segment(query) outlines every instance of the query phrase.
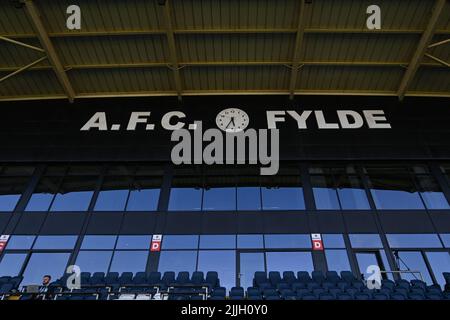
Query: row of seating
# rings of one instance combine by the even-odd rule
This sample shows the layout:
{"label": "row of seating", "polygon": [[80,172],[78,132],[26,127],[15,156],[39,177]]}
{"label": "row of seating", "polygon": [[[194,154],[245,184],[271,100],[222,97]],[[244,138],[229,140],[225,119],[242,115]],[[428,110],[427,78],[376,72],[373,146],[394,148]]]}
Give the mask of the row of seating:
{"label": "row of seating", "polygon": [[[147,274],[146,272],[137,272],[135,275],[131,272],[124,272],[120,275],[116,272],[110,272],[106,274],[103,272],[95,272],[92,274],[88,272],[83,272],[80,274],[81,282],[81,287],[87,289],[108,287],[114,290],[121,288],[136,288],[136,289],[149,287],[150,288],[157,287],[161,290],[165,290],[169,287],[207,287],[210,289],[215,288],[220,286],[220,282],[218,277],[218,273],[214,271],[208,271],[205,276],[202,271],[193,272],[191,278],[188,272],[179,272],[176,276],[175,272],[168,271],[162,274],[159,272],[151,272]],[[70,275],[67,274],[50,285],[66,289],[67,279]]]}

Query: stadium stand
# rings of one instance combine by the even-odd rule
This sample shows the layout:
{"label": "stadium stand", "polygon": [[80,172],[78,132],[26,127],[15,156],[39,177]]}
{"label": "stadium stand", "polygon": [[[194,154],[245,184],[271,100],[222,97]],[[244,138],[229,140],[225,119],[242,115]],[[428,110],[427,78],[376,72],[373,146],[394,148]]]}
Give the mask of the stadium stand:
{"label": "stadium stand", "polygon": [[[318,271],[311,272],[298,271],[296,275],[293,271],[277,272],[272,270],[268,275],[264,272],[254,272],[253,286],[248,288],[234,287],[227,292],[226,288],[220,286],[220,280],[217,272],[210,271],[205,274],[201,272],[193,272],[191,276],[186,270],[177,274],[173,272],[152,272],[148,273],[142,272],[133,273],[125,272],[121,274],[114,272],[107,273],[99,272],[90,273],[86,272],[81,273],[81,289],[70,289],[66,287],[67,274],[51,284],[51,294],[47,295],[47,299],[61,300],[227,300],[377,300],[450,300],[450,273],[443,274],[446,281],[445,290],[437,285],[430,285],[420,280],[394,280],[383,279],[379,289],[368,289],[364,281],[355,277],[350,271],[343,271],[339,274],[333,270],[325,273]],[[26,293],[25,287],[18,289],[23,277],[0,277],[0,299],[27,299],[34,298],[32,294]]]}

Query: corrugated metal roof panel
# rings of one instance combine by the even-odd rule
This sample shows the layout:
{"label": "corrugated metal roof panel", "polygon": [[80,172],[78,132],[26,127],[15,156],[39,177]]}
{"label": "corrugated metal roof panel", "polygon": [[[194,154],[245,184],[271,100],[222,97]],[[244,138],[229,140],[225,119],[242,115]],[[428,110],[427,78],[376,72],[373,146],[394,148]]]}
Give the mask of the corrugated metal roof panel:
{"label": "corrugated metal roof panel", "polygon": [[123,69],[89,70],[71,70],[68,75],[76,92],[80,94],[107,93],[118,92],[116,93],[137,92],[156,92],[173,91],[174,86],[173,81],[173,76],[169,69],[165,68],[139,69],[133,69],[125,68]]}
{"label": "corrugated metal roof panel", "polygon": [[292,59],[295,36],[288,34],[266,35],[268,34],[251,34],[237,35],[229,34],[227,35],[177,35],[177,42],[178,52],[180,61],[184,62],[215,61],[289,61]]}
{"label": "corrugated metal roof panel", "polygon": [[274,90],[286,90],[289,82],[289,69],[284,67],[268,66],[264,67],[185,67],[182,72],[183,86],[185,90]]}
{"label": "corrugated metal roof panel", "polygon": [[[1,83],[0,88],[0,97],[4,97],[19,96],[23,97],[32,96],[44,96],[48,95],[51,96],[64,94],[62,89],[53,71],[51,70],[41,70],[39,71],[31,71],[19,74]],[[0,78],[6,75],[4,72],[0,72]]]}

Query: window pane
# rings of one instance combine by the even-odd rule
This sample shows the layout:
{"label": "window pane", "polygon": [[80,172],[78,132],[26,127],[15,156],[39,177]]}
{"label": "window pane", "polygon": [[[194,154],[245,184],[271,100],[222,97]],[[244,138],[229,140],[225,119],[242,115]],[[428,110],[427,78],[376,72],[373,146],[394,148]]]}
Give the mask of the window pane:
{"label": "window pane", "polygon": [[445,247],[448,248],[450,248],[450,234],[440,234],[440,236],[443,242]]}
{"label": "window pane", "polygon": [[301,210],[305,209],[303,196],[303,192],[302,188],[289,188],[285,187],[275,188],[270,188],[264,187],[262,190],[263,210]]}
{"label": "window pane", "polygon": [[197,249],[198,247],[198,236],[190,235],[166,235],[163,239],[162,244],[162,248],[165,249]]}
{"label": "window pane", "polygon": [[2,175],[4,176],[0,176],[0,211],[10,212],[14,210],[18,202],[28,183],[29,179],[28,177],[12,177]]}
{"label": "window pane", "polygon": [[235,286],[236,274],[235,275],[236,265],[236,254],[234,250],[208,251],[200,250],[198,258],[198,271],[203,271],[206,275],[206,272],[211,271],[217,271],[220,281],[221,286],[227,288],[228,290]]}
{"label": "window pane", "polygon": [[201,235],[200,238],[200,248],[203,249],[234,249],[236,246],[236,236],[234,235]]}
{"label": "window pane", "polygon": [[33,253],[30,258],[25,271],[23,275],[24,277],[21,286],[33,284],[39,285],[42,283],[42,279],[44,275],[49,275],[52,277],[52,281],[56,280],[64,274],[70,255],[69,253]]}
{"label": "window pane", "polygon": [[51,206],[51,211],[85,211],[87,210],[98,180],[96,176],[66,176],[64,179],[62,184],[59,188],[58,193],[55,197],[54,201]]}
{"label": "window pane", "polygon": [[195,271],[196,267],[197,255],[197,251],[161,251],[159,262],[158,271],[162,273],[166,271],[173,271],[177,273],[181,271],[186,271],[191,272]]}
{"label": "window pane", "polygon": [[3,256],[3,257],[0,263],[0,277],[5,276],[15,276],[19,275],[20,272],[27,255],[25,254],[8,253]]}
{"label": "window pane", "polygon": [[267,266],[268,271],[279,271],[280,273],[284,271],[306,271],[310,272],[314,271],[314,267],[312,259],[312,256],[310,252],[266,252]]}
{"label": "window pane", "polygon": [[341,272],[342,271],[350,271],[351,269],[348,257],[347,251],[345,250],[325,250],[325,254],[327,262],[328,270],[331,271]]}
{"label": "window pane", "polygon": [[342,234],[322,234],[323,243],[325,248],[343,248],[347,247],[345,245],[344,239]]}
{"label": "window pane", "polygon": [[311,178],[311,184],[312,182],[314,196],[317,209],[322,210],[332,209],[339,210],[340,208],[335,187],[332,176],[320,176],[313,175]]}
{"label": "window pane", "polygon": [[279,234],[275,235],[265,235],[265,244],[266,248],[306,248],[310,249],[312,246],[311,241],[309,235],[291,234]]}
{"label": "window pane", "polygon": [[119,236],[118,243],[117,241],[116,249],[150,249],[151,237],[150,235],[137,235],[135,236]]}
{"label": "window pane", "polygon": [[377,208],[380,209],[424,209],[424,206],[422,202],[418,191],[412,180],[410,172],[404,168],[367,168],[369,175],[371,192]]}
{"label": "window pane", "polygon": [[[419,271],[423,277],[423,281],[427,282],[428,286],[432,284],[432,281],[424,260],[422,254],[419,252],[410,252],[400,251],[399,254],[399,261],[398,261],[401,271]],[[413,274],[401,273],[401,278],[409,281],[415,279],[421,279],[418,273]]]}
{"label": "window pane", "polygon": [[128,196],[129,190],[108,190],[106,191],[100,191],[98,197],[94,210],[99,211],[125,211],[125,204]]}
{"label": "window pane", "polygon": [[259,248],[263,248],[263,235],[238,235],[237,238],[237,242],[238,248],[246,249]]}
{"label": "window pane", "polygon": [[425,204],[428,209],[449,209],[450,207],[440,187],[437,182],[432,176],[426,175],[417,176],[418,183],[420,187],[421,192],[420,192]]}
{"label": "window pane", "polygon": [[351,244],[353,248],[383,248],[382,243],[380,238],[378,234],[350,234],[349,236]]}
{"label": "window pane", "polygon": [[61,176],[52,177],[44,176],[40,180],[29,201],[25,210],[28,211],[48,211],[50,207],[52,201],[59,187],[62,182],[63,177]]}
{"label": "window pane", "polygon": [[450,272],[450,254],[447,252],[426,252],[426,255],[434,275],[438,283],[441,285],[442,289],[446,288],[445,287],[446,282],[443,275],[444,272]]}
{"label": "window pane", "polygon": [[76,236],[38,236],[33,248],[36,249],[73,249],[75,246],[78,237]]}
{"label": "window pane", "polygon": [[77,257],[75,265],[80,266],[81,272],[107,272],[111,259],[112,255],[112,251],[80,251]]}
{"label": "window pane", "polygon": [[366,210],[371,209],[367,197],[366,192],[359,177],[355,176],[347,176],[340,184],[338,189],[338,193],[342,209],[347,210]]}
{"label": "window pane", "polygon": [[288,168],[280,169],[278,175],[269,177],[265,176],[261,176],[262,194],[262,198],[263,210],[304,210],[305,208],[302,185],[300,177],[300,170],[294,167]]}
{"label": "window pane", "polygon": [[160,192],[160,188],[156,189],[149,189],[131,190],[129,198],[127,205],[127,211],[155,211],[157,210]]}
{"label": "window pane", "polygon": [[134,272],[132,273],[141,272],[145,272],[146,268],[147,261],[148,255],[148,251],[115,251],[110,270],[110,272],[117,272],[121,273],[124,272]]}
{"label": "window pane", "polygon": [[247,210],[261,210],[261,191],[260,187],[237,187],[237,209],[242,211]]}
{"label": "window pane", "polygon": [[172,188],[170,192],[169,207],[169,211],[181,211],[185,210],[192,211],[201,211],[202,189],[196,188]]}
{"label": "window pane", "polygon": [[85,235],[83,239],[82,246],[81,244],[81,249],[114,249],[114,247],[116,240],[116,236],[91,235]]}
{"label": "window pane", "polygon": [[7,249],[31,249],[33,243],[36,237],[35,236],[23,235],[13,235],[15,236],[11,236],[7,244]]}
{"label": "window pane", "polygon": [[437,234],[386,234],[388,241],[391,248],[441,248],[442,245]]}
{"label": "window pane", "polygon": [[222,188],[213,188],[205,189],[204,192],[203,206],[203,210],[207,211],[220,210],[236,210],[236,188],[232,187],[224,187]]}
{"label": "window pane", "polygon": [[81,191],[77,192],[71,192],[64,194],[58,193],[56,196],[52,206],[51,211],[85,211],[88,209],[89,203],[93,193],[92,191]]}

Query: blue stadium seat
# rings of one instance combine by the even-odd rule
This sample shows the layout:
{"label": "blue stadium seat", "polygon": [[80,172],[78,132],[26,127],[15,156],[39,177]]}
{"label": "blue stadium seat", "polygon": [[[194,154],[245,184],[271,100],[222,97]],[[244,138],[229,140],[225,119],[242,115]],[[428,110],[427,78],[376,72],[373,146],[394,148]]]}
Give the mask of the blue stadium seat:
{"label": "blue stadium seat", "polygon": [[124,286],[127,285],[132,284],[133,277],[133,273],[131,272],[123,272],[120,276],[118,280],[119,280],[119,284],[120,286]]}
{"label": "blue stadium seat", "polygon": [[162,273],[153,271],[154,272],[150,272],[147,278],[147,284],[151,286],[161,286],[162,284],[161,278],[161,274]]}
{"label": "blue stadium seat", "polygon": [[296,282],[292,284],[292,290],[297,291],[295,290],[301,289],[305,289],[307,288],[307,284],[302,282]]}
{"label": "blue stadium seat", "polygon": [[191,278],[191,283],[194,285],[204,285],[205,283],[204,273],[201,271],[194,271]]}
{"label": "blue stadium seat", "polygon": [[110,287],[115,288],[119,286],[119,273],[117,272],[108,272],[106,276],[105,277],[105,284]]}
{"label": "blue stadium seat", "polygon": [[325,277],[322,271],[312,271],[311,276],[312,280],[320,284],[324,282],[325,281]]}
{"label": "blue stadium seat", "polygon": [[165,271],[162,277],[162,282],[167,286],[171,285],[175,283],[175,272],[171,271]]}
{"label": "blue stadium seat", "polygon": [[137,272],[134,276],[132,280],[132,285],[135,286],[147,286],[147,276],[146,272]]}
{"label": "blue stadium seat", "polygon": [[411,287],[411,289],[416,288],[420,288],[424,290],[422,291],[426,291],[427,289],[427,285],[424,281],[415,279],[410,281]]}
{"label": "blue stadium seat", "polygon": [[315,282],[310,282],[308,283],[307,284],[307,288],[311,291],[315,289],[321,288],[321,285],[319,283]]}
{"label": "blue stadium seat", "polygon": [[298,289],[295,291],[297,296],[298,297],[300,298],[307,294],[311,294],[313,293],[309,290],[305,288],[301,289]]}
{"label": "blue stadium seat", "polygon": [[90,285],[98,287],[106,285],[105,284],[105,273],[103,272],[95,272],[90,279]]}
{"label": "blue stadium seat", "polygon": [[329,293],[333,295],[335,298],[339,295],[337,294],[340,294],[344,292],[339,288],[330,288],[329,291]]}
{"label": "blue stadium seat", "polygon": [[394,292],[390,295],[392,301],[393,300],[405,300],[408,298],[405,295],[397,292]]}
{"label": "blue stadium seat", "polygon": [[411,300],[425,300],[425,296],[423,294],[417,293],[409,293],[408,297],[410,301]]}
{"label": "blue stadium seat", "polygon": [[369,300],[371,299],[371,295],[367,293],[359,292],[355,294],[354,297],[355,300]]}
{"label": "blue stadium seat", "polygon": [[213,290],[210,297],[211,300],[225,300],[226,294],[226,289],[222,287],[218,287]]}
{"label": "blue stadium seat", "polygon": [[341,279],[336,271],[327,271],[326,274],[326,281],[329,282],[336,284],[342,281],[342,279]]}
{"label": "blue stadium seat", "polygon": [[10,282],[11,278],[10,276],[3,276],[1,277],[0,278],[0,285],[2,285]]}
{"label": "blue stadium seat", "polygon": [[337,287],[343,291],[344,291],[349,288],[351,287],[351,283],[345,282],[346,281],[342,281],[337,283]]}
{"label": "blue stadium seat", "polygon": [[426,296],[425,294],[427,300],[442,300],[444,299],[444,295],[442,294],[427,293]]}
{"label": "blue stadium seat", "polygon": [[248,300],[260,300],[262,299],[262,295],[260,290],[259,289],[259,288],[254,287],[250,287],[248,288],[247,289],[247,296]]}
{"label": "blue stadium seat", "polygon": [[341,292],[343,293],[339,293],[336,297],[337,300],[353,300],[353,296],[347,293]]}
{"label": "blue stadium seat", "polygon": [[348,288],[345,291],[345,292],[353,297],[358,293],[361,292],[359,289],[352,287]]}
{"label": "blue stadium seat", "polygon": [[176,279],[176,284],[179,285],[189,285],[190,283],[190,277],[189,272],[185,271],[180,271],[177,276]]}
{"label": "blue stadium seat", "polygon": [[272,287],[276,287],[277,285],[278,284],[282,282],[282,278],[281,277],[280,272],[276,271],[272,271],[270,272],[269,273],[269,280],[272,286]]}
{"label": "blue stadium seat", "polygon": [[275,296],[279,296],[279,295],[277,291],[278,290],[272,289],[264,289],[263,292],[263,296],[266,300],[269,297]]}
{"label": "blue stadium seat", "polygon": [[308,283],[308,282],[312,282],[312,280],[308,272],[304,271],[298,271],[297,274],[297,278],[299,282]]}
{"label": "blue stadium seat", "polygon": [[318,300],[318,297],[311,293],[307,294],[306,294],[301,297],[302,300]]}
{"label": "blue stadium seat", "polygon": [[446,284],[449,284],[450,286],[450,272],[443,272],[443,276],[446,282]]}
{"label": "blue stadium seat", "polygon": [[189,299],[190,300],[204,300],[203,296],[199,294],[193,294],[195,295],[191,295]]}
{"label": "blue stadium seat", "polygon": [[351,283],[357,280],[357,279],[351,271],[340,271],[341,279],[348,283]]}
{"label": "blue stadium seat", "polygon": [[262,289],[264,288],[268,288],[272,287],[268,278],[267,277],[266,273],[262,271],[257,271],[256,273],[255,271],[253,282],[254,282],[254,286],[258,287]]}
{"label": "blue stadium seat", "polygon": [[273,301],[282,300],[280,296],[278,294],[276,295],[271,295],[266,297],[265,300],[269,300]]}
{"label": "blue stadium seat", "polygon": [[295,275],[293,271],[284,271],[283,274],[283,282],[284,282],[292,285],[294,282],[297,282],[297,277],[296,279]]}
{"label": "blue stadium seat", "polygon": [[232,287],[230,290],[229,294],[229,298],[232,300],[243,300],[245,297],[244,289],[241,287]]}
{"label": "blue stadium seat", "polygon": [[373,300],[389,300],[390,297],[389,294],[381,292],[374,292],[372,296]]}
{"label": "blue stadium seat", "polygon": [[411,286],[409,282],[409,281],[402,279],[395,281],[396,286],[396,290],[398,288],[403,288],[407,290],[408,291],[409,291]]}
{"label": "blue stadium seat", "polygon": [[205,282],[210,286],[208,287],[213,288],[220,287],[220,282],[218,278],[218,273],[214,271],[208,271],[206,275]]}
{"label": "blue stadium seat", "polygon": [[297,296],[295,292],[293,290],[289,289],[284,289],[280,291],[280,292],[282,299],[287,300],[295,300]]}
{"label": "blue stadium seat", "polygon": [[80,277],[82,287],[83,286],[88,286],[90,283],[91,273],[89,272],[81,272]]}
{"label": "blue stadium seat", "polygon": [[363,290],[361,289],[366,288],[366,284],[362,281],[360,280],[356,280],[351,283],[352,287],[357,289],[359,290]]}
{"label": "blue stadium seat", "polygon": [[385,288],[391,290],[389,291],[393,291],[395,287],[395,282],[391,280],[387,279],[382,279],[381,282],[381,288]]}
{"label": "blue stadium seat", "polygon": [[316,288],[312,290],[312,293],[317,296],[319,297],[320,295],[324,293],[328,293],[328,290],[321,288]]}
{"label": "blue stadium seat", "polygon": [[23,276],[15,276],[10,279],[9,283],[13,284],[14,289],[18,289],[21,282],[22,282],[23,278]]}
{"label": "blue stadium seat", "polygon": [[291,289],[292,288],[290,284],[288,283],[281,282],[276,285],[277,290],[281,292],[281,290]]}
{"label": "blue stadium seat", "polygon": [[334,288],[336,287],[336,283],[331,282],[327,281],[323,282],[322,281],[321,287],[322,285],[322,288],[329,290],[329,289]]}

